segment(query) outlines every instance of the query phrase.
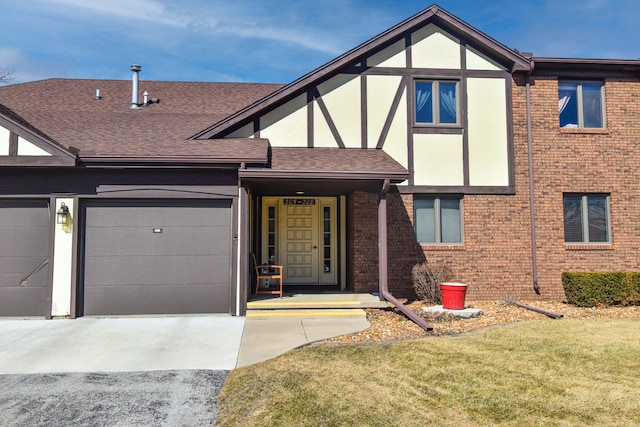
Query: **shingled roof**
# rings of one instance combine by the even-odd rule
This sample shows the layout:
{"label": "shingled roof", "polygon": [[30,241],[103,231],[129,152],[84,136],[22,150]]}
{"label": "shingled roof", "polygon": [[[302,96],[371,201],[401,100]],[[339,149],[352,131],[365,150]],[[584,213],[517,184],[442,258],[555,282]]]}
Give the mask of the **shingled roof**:
{"label": "shingled roof", "polygon": [[313,148],[273,147],[271,151],[271,164],[269,168],[248,168],[240,171],[240,176],[244,178],[287,178],[300,179],[307,178],[352,179],[390,179],[394,182],[401,182],[409,177],[408,171],[384,151],[379,149]]}
{"label": "shingled roof", "polygon": [[[407,170],[381,150],[298,148],[272,148],[269,153],[269,141],[263,138],[189,140],[189,135],[220,121],[282,87],[278,85],[269,84],[144,81],[140,82],[140,92],[147,91],[153,104],[131,110],[131,81],[67,79],[50,79],[34,82],[0,87],[0,111],[15,121],[70,151],[77,152],[81,161],[87,164],[142,162],[156,163],[244,163],[255,167],[241,171],[244,177],[283,178],[312,177],[321,178],[375,179],[382,177],[398,182],[407,178]],[[96,90],[100,91],[101,99],[96,99]]]}
{"label": "shingled roof", "polygon": [[[273,84],[140,81],[140,92],[147,91],[151,100],[161,100],[141,109],[131,109],[131,81],[121,80],[48,79],[39,81],[0,87],[0,102],[21,119],[22,123],[46,136],[61,146],[71,150],[77,149],[81,159],[146,158],[222,158],[230,154],[243,158],[238,149],[251,150],[246,153],[249,160],[257,154],[251,145],[236,140],[224,141],[186,141],[190,135],[215,123],[260,99],[282,86]],[[263,142],[258,144],[260,150],[267,153]],[[98,88],[101,96],[100,100],[94,99]]]}

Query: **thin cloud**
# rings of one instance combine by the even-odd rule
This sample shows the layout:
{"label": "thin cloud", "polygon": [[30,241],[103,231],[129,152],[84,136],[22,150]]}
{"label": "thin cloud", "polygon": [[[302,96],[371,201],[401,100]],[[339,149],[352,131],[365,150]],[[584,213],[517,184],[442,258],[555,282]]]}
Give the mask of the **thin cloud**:
{"label": "thin cloud", "polygon": [[170,26],[185,27],[188,25],[188,20],[182,17],[175,15],[170,15],[166,12],[166,8],[162,3],[151,0],[109,0],[108,2],[79,0],[44,0],[45,3],[55,4],[70,7],[76,10],[82,10],[94,15],[109,16],[122,19],[142,21],[157,23]]}
{"label": "thin cloud", "polygon": [[203,13],[202,9],[189,13],[187,8],[184,12],[179,12],[174,8],[169,8],[160,2],[152,0],[111,0],[107,2],[91,2],[84,0],[43,0],[47,3],[73,8],[76,12],[83,11],[88,14],[115,19],[153,23],[194,31],[209,37],[213,34],[222,34],[235,37],[258,40],[274,41],[326,53],[337,55],[345,48],[326,34],[319,32],[314,33],[312,28],[306,27],[302,28],[288,27],[286,22],[280,22],[277,27],[252,19],[250,15],[244,17],[241,10],[231,10],[218,7],[205,9],[217,18],[206,18],[207,13]]}
{"label": "thin cloud", "polygon": [[274,41],[286,44],[295,45],[303,48],[336,55],[340,53],[344,50],[339,44],[323,35],[310,35],[308,31],[300,31],[293,29],[289,29],[266,27],[261,27],[240,23],[212,23],[210,27],[212,31],[216,33],[239,37],[250,39],[257,39],[270,41]]}

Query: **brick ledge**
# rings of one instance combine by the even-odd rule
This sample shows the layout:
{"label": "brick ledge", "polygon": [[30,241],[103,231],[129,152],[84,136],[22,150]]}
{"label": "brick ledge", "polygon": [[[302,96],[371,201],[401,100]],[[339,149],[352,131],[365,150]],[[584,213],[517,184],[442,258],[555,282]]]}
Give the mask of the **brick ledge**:
{"label": "brick ledge", "polygon": [[606,128],[560,128],[560,134],[595,134],[608,135],[610,131]]}
{"label": "brick ledge", "polygon": [[466,250],[466,246],[464,245],[421,245],[421,249],[424,250],[445,251],[462,251]]}
{"label": "brick ledge", "polygon": [[594,245],[576,244],[574,245],[569,244],[565,245],[565,250],[581,250],[585,251],[592,250],[613,250],[615,249],[613,245],[601,244]]}

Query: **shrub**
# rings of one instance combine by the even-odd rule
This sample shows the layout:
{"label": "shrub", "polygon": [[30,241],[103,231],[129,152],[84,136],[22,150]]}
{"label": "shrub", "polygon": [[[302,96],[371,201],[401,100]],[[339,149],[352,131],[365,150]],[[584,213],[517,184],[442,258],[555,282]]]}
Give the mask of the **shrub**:
{"label": "shrub", "polygon": [[640,304],[640,272],[564,272],[562,275],[562,280],[567,302],[582,307],[592,307],[600,305],[610,306],[611,305],[636,305]]}
{"label": "shrub", "polygon": [[442,263],[436,263],[432,264],[426,261],[424,263],[416,264],[412,269],[413,286],[416,294],[420,299],[432,304],[441,304],[441,296],[439,284],[443,282],[449,282],[454,276],[453,271],[450,267]]}

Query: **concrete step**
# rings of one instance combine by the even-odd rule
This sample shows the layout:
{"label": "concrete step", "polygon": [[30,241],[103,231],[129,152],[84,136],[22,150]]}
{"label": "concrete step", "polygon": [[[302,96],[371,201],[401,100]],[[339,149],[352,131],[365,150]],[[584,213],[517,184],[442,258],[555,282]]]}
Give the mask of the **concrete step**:
{"label": "concrete step", "polygon": [[361,318],[366,318],[366,312],[361,309],[339,309],[331,308],[329,309],[272,309],[268,310],[264,309],[251,309],[247,310],[246,317],[256,318],[265,317],[263,318],[286,317],[298,317],[311,318],[315,317],[319,318],[336,317]]}
{"label": "concrete step", "polygon": [[377,298],[370,295],[349,295],[338,298],[325,295],[312,295],[285,297],[281,299],[277,297],[262,298],[247,302],[247,310],[275,310],[320,309],[351,309],[374,308],[387,308],[387,302],[381,301]]}

